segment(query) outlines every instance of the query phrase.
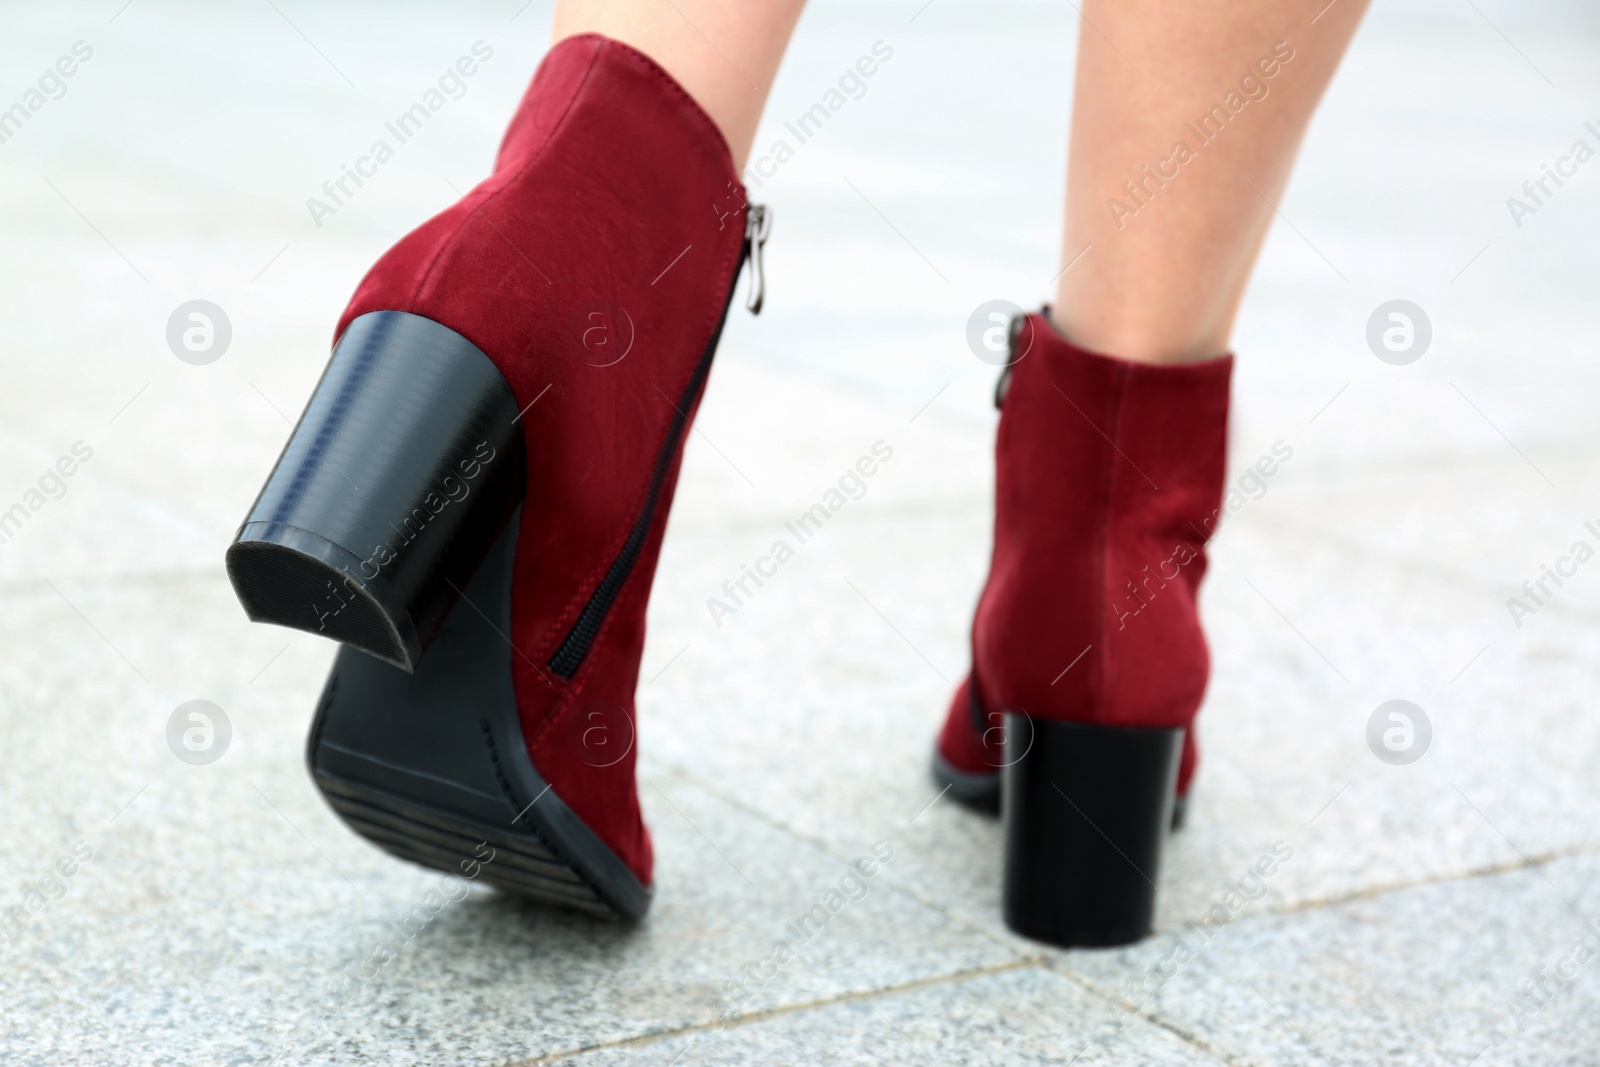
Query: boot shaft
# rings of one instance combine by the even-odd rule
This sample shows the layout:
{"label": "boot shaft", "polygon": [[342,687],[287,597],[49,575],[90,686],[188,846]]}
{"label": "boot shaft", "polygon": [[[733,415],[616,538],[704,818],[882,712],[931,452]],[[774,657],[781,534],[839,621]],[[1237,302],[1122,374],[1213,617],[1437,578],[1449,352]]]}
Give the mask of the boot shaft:
{"label": "boot shaft", "polygon": [[1220,516],[1232,356],[1192,365],[1154,367],[1084,351],[1059,336],[1045,317],[1035,313],[1018,324],[997,438],[996,519],[991,576],[980,603],[974,631],[975,672],[986,711],[1019,710],[1043,718],[1135,726],[1187,726],[1203,695],[1209,658],[1194,602],[1206,565],[1205,546]]}

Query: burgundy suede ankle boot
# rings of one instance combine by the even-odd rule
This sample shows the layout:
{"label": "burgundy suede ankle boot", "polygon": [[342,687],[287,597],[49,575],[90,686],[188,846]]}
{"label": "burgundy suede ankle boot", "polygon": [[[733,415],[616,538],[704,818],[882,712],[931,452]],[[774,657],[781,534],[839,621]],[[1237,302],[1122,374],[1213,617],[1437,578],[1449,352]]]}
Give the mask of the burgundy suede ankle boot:
{"label": "burgundy suede ankle boot", "polygon": [[935,750],[935,776],[960,800],[1001,810],[1005,825],[1004,907],[1007,924],[1023,935],[1061,945],[1106,945],[1138,940],[1150,931],[1161,845],[1194,770],[1191,727],[1208,679],[1209,656],[1195,601],[1222,501],[1231,356],[1177,367],[1140,364],[1088,352],[1064,340],[1042,314],[1015,319],[1011,331],[1012,357],[996,397],[1002,409],[996,444],[995,533],[991,571],[975,615],[971,672],[958,688]]}
{"label": "burgundy suede ankle boot", "polygon": [[639,917],[651,899],[652,851],[635,792],[634,699],[648,597],[686,438],[744,259],[754,259],[751,310],[759,310],[765,209],[749,205],[721,132],[680,86],[649,58],[618,42],[592,35],[564,39],[547,54],[510,125],[491,177],[387,251],[361,283],[338,325],[332,358],[284,452],[226,555],[230,578],[250,618],[299,628],[343,642],[307,742],[310,771],[329,804],[353,829],[398,856],[597,915]]}

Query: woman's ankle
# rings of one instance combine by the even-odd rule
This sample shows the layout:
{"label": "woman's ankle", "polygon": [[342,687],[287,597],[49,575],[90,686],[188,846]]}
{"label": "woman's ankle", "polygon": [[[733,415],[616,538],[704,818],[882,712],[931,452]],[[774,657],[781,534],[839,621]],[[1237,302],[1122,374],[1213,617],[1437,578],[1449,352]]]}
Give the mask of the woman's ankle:
{"label": "woman's ankle", "polygon": [[1164,322],[1160,315],[1101,310],[1091,313],[1065,311],[1058,303],[1046,309],[1046,317],[1058,334],[1080,348],[1134,362],[1156,365],[1179,365],[1202,362],[1227,354],[1230,328],[1195,328],[1189,323]]}

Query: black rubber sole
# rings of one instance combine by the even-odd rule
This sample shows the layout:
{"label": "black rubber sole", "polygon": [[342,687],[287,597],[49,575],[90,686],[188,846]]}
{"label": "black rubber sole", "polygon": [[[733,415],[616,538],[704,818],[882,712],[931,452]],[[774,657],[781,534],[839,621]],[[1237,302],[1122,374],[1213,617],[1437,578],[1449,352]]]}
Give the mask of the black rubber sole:
{"label": "black rubber sole", "polygon": [[435,321],[403,311],[381,311],[360,316],[348,326],[273,471],[226,553],[228,575],[248,617],[333,638],[408,671],[414,670],[469,579],[521,500],[524,489],[524,446],[515,394],[491,360],[463,336]]}
{"label": "black rubber sole", "polygon": [[983,813],[998,816],[1000,812],[1001,796],[1001,776],[998,771],[978,774],[961,771],[952,766],[935,747],[932,765],[933,780],[943,793],[960,803]]}
{"label": "black rubber sole", "polygon": [[564,804],[533,767],[520,726],[511,674],[510,583],[518,524],[513,520],[495,544],[437,634],[425,660],[410,674],[352,648],[341,649],[319,705],[307,744],[307,762],[316,785],[331,807],[354,831],[399,858],[456,874],[470,873],[515,894],[609,919],[637,919],[647,911],[652,895],[619,857]]}
{"label": "black rubber sole", "polygon": [[1004,847],[1003,914],[1009,928],[1024,936],[1062,947],[1106,947],[1136,942],[1151,933],[1162,849],[1174,823],[1175,787],[1183,736],[1182,729],[1139,729],[1034,720],[1022,715],[1005,715],[1005,767],[1001,770]]}
{"label": "black rubber sole", "polygon": [[[962,772],[944,759],[936,744],[932,769],[935,782],[954,799],[967,806],[988,814],[998,815],[1000,811],[1000,775],[998,769],[982,773]],[[967,689],[969,696],[969,713],[973,726],[981,739],[987,736],[989,724],[983,712],[977,692],[976,682],[969,679]]]}

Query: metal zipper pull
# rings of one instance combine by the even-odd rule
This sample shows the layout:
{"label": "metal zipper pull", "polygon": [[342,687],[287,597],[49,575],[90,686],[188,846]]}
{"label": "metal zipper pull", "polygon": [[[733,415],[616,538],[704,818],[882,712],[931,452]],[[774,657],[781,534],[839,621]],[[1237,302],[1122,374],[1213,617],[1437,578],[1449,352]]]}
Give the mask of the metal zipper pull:
{"label": "metal zipper pull", "polygon": [[747,252],[751,265],[751,279],[746,304],[747,309],[753,314],[759,314],[763,306],[766,286],[765,280],[763,251],[771,229],[772,219],[771,209],[765,205],[752,204],[748,207],[745,239]]}

